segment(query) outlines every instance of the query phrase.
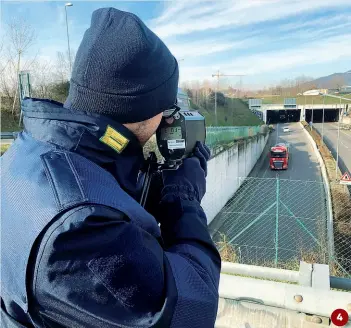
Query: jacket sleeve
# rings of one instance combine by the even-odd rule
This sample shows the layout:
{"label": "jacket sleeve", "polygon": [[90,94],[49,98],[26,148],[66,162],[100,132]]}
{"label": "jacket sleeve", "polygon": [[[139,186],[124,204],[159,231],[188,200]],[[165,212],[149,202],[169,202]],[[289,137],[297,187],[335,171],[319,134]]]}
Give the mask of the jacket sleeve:
{"label": "jacket sleeve", "polygon": [[[212,247],[205,244],[199,248],[200,238],[183,235],[171,246],[164,250],[157,239],[133,223],[121,213],[107,207],[91,206],[82,206],[66,213],[55,222],[46,232],[37,251],[36,263],[32,281],[33,308],[39,322],[43,322],[49,327],[163,327],[213,327],[217,309],[218,296],[217,292],[219,269],[213,250],[207,250]],[[210,315],[206,314],[206,309],[211,311]]]}
{"label": "jacket sleeve", "polygon": [[164,195],[160,204],[157,216],[158,221],[161,222],[161,232],[164,243],[165,253],[168,259],[173,272],[178,293],[178,297],[173,316],[174,327],[214,327],[217,312],[219,295],[218,290],[221,266],[221,261],[220,256],[210,236],[207,226],[207,218],[199,202],[192,197],[183,194],[181,198],[178,193]]}

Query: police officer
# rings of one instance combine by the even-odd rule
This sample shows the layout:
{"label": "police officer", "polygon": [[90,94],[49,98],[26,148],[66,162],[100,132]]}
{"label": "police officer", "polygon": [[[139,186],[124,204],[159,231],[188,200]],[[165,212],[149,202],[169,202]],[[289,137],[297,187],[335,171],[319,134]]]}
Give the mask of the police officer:
{"label": "police officer", "polygon": [[213,327],[217,313],[220,257],[208,233],[205,214],[200,205],[206,186],[205,180],[209,150],[199,143],[193,157],[186,159],[177,171],[169,171],[163,175],[164,185],[158,210],[159,217],[153,217],[137,203],[139,171],[144,161],[142,147],[158,127],[164,110],[172,108],[176,100],[178,80],[178,64],[166,46],[137,16],[111,8],[102,8],[93,13],[90,28],[86,31],[76,57],[70,83],[69,97],[63,105],[53,101],[28,98],[23,101],[24,129],[10,148],[2,157],[2,211],[1,316],[3,327],[79,327],[83,328],[104,327]]}

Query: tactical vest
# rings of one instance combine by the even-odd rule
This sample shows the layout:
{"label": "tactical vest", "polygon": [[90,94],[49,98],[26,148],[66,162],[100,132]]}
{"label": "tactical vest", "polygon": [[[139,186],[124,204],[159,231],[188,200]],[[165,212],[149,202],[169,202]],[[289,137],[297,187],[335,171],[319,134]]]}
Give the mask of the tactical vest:
{"label": "tactical vest", "polygon": [[[2,240],[2,260],[1,297],[7,306],[14,301],[28,316],[28,302],[26,274],[28,269],[28,263],[32,248],[40,233],[61,213],[75,207],[86,204],[98,204],[108,206],[124,213],[132,222],[148,232],[158,239],[160,238],[160,229],[155,219],[148,213],[132,198],[123,191],[114,177],[109,173],[91,161],[75,153],[60,150],[53,145],[33,139],[27,132],[21,132],[11,147],[1,158],[2,170],[1,206]],[[8,307],[9,314],[16,317],[15,309]],[[11,325],[8,318],[8,327],[23,327],[20,325]]]}

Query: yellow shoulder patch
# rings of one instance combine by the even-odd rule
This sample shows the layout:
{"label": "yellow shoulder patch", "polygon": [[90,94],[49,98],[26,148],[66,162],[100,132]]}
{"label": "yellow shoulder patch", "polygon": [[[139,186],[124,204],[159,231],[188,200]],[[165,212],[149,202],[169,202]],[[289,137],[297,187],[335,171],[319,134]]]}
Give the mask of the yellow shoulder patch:
{"label": "yellow shoulder patch", "polygon": [[100,141],[107,145],[119,153],[121,153],[129,143],[129,140],[120,133],[114,129],[110,126],[107,126],[107,128],[104,134],[100,139]]}

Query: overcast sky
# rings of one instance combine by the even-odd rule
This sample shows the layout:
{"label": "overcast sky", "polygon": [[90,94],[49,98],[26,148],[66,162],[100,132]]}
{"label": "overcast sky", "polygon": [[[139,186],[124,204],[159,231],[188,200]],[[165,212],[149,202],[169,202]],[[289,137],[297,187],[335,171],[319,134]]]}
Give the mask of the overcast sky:
{"label": "overcast sky", "polygon": [[[225,74],[246,74],[243,80],[244,86],[258,87],[275,83],[285,78],[293,78],[302,74],[315,77],[327,75],[337,72],[344,72],[351,69],[351,0],[262,0],[208,1],[188,0],[186,1],[141,1],[137,2],[117,1],[72,1],[74,6],[68,8],[69,26],[72,49],[77,50],[85,30],[89,27],[91,15],[95,9],[103,7],[113,7],[135,13],[165,42],[176,57],[184,60],[179,62],[181,71],[181,80],[212,79],[211,75],[218,69]],[[37,31],[38,39],[31,51],[39,51],[39,55],[44,59],[55,60],[57,51],[66,51],[67,47],[64,2],[52,1],[35,2],[28,0],[23,2],[15,1],[2,1],[1,13],[2,23],[8,22],[14,17],[20,19],[24,17]],[[238,78],[231,78],[232,86],[236,85]]]}

